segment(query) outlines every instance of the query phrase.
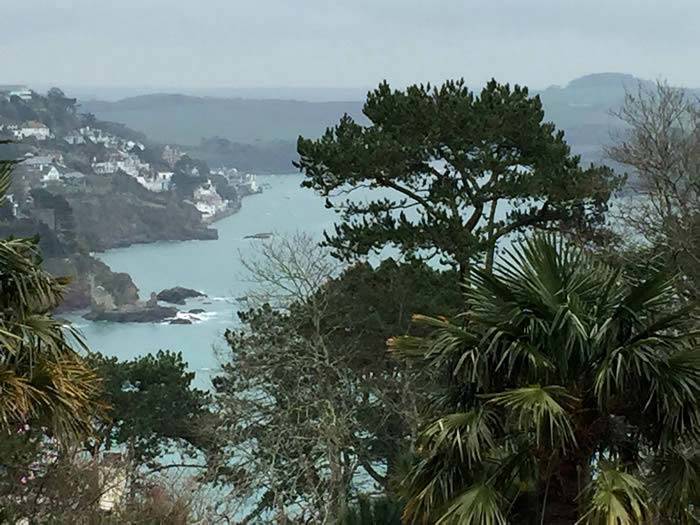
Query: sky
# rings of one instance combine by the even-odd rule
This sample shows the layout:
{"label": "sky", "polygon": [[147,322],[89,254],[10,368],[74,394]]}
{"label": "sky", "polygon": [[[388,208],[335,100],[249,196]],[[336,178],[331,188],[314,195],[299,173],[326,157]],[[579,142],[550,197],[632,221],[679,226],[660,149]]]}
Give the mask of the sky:
{"label": "sky", "polygon": [[571,79],[593,72],[624,72],[651,79],[663,78],[676,85],[700,87],[700,68],[695,67],[700,47],[696,34],[700,13],[700,0],[184,0],[0,0],[0,84],[17,83],[65,86],[138,86],[158,88],[288,87],[370,87],[385,79],[398,86],[419,82],[439,82],[447,78],[465,78],[470,85],[478,85],[491,78],[541,88],[551,85],[564,85]]}

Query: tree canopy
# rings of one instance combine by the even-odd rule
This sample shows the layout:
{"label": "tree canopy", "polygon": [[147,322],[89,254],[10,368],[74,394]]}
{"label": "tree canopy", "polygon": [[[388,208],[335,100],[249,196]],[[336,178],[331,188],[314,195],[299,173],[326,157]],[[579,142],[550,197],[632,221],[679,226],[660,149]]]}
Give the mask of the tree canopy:
{"label": "tree canopy", "polygon": [[[347,115],[317,140],[299,137],[297,166],[307,176],[302,184],[327,197],[327,207],[337,210],[343,220],[332,233],[326,232],[326,242],[338,256],[349,258],[393,245],[407,256],[440,256],[442,261],[465,271],[468,265],[485,257],[489,266],[498,240],[527,228],[562,227],[590,227],[600,220],[612,191],[617,188],[620,180],[606,167],[581,168],[578,156],[572,155],[563,133],[545,119],[540,97],[531,97],[526,87],[504,85],[491,80],[477,96],[460,81],[449,81],[438,87],[415,85],[403,90],[392,90],[386,82],[368,95],[363,111],[372,124],[363,127]],[[382,189],[381,197],[362,195],[352,196],[363,188]]]}
{"label": "tree canopy", "polygon": [[211,428],[210,396],[207,392],[191,387],[195,374],[189,371],[180,353],[160,351],[155,354],[149,354],[126,361],[98,354],[92,354],[88,361],[104,379],[104,399],[110,405],[109,417],[96,428],[97,442],[94,452],[125,446],[129,453],[129,458],[134,464],[155,466],[165,454],[176,451],[192,456],[210,451],[214,437],[207,430]]}

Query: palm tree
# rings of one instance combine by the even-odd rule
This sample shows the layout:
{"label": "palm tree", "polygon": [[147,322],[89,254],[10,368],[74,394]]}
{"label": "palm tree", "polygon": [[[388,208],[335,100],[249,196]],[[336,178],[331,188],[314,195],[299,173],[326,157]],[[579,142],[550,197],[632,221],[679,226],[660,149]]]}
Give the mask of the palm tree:
{"label": "palm tree", "polygon": [[[78,350],[84,347],[79,337],[66,323],[52,317],[51,312],[60,303],[66,281],[52,277],[40,268],[41,260],[36,239],[9,238],[0,240],[0,430],[13,431],[18,425],[38,424],[56,437],[85,435],[95,416],[103,410],[99,400],[100,382],[95,372],[85,364]],[[13,162],[0,161],[0,206],[3,202],[10,185]]]}
{"label": "palm tree", "polygon": [[469,524],[490,525],[510,523],[554,524],[590,523],[594,524],[687,523],[693,519],[692,508],[700,502],[700,454],[696,445],[700,434],[700,354],[693,305],[678,308],[671,281],[659,272],[635,282],[558,238],[540,235],[516,246],[491,273],[474,269],[466,288],[466,312],[455,320],[414,316],[416,322],[432,328],[428,337],[396,337],[389,341],[390,350],[445,374],[444,385],[434,391],[429,423],[422,431],[415,446],[416,460],[404,483],[407,500],[403,519],[408,523]]}

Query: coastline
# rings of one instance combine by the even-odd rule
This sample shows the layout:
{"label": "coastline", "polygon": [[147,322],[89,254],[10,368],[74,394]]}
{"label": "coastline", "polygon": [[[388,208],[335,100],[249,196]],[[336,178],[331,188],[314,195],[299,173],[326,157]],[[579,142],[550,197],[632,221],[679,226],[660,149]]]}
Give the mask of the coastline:
{"label": "coastline", "polygon": [[[211,231],[215,233],[209,236],[201,236],[179,239],[158,239],[142,242],[135,242],[125,243],[117,248],[124,248],[136,245],[146,245],[161,242],[179,242],[191,240],[219,240],[218,230],[209,227],[224,219],[240,212],[242,208],[242,200],[247,197],[262,194],[262,190],[254,193],[245,194],[239,199],[230,203],[227,207],[206,220],[202,219],[202,225],[206,227],[206,231]],[[95,304],[96,296],[106,294],[110,296],[121,293],[121,290],[111,289],[105,291],[100,285],[97,289],[83,289],[82,294],[87,295],[80,301],[70,301],[76,306],[67,308],[62,305],[58,310],[62,313],[69,314],[75,314],[81,311],[85,313],[87,304]],[[116,306],[109,312],[116,320],[123,313],[128,314],[124,319],[131,319],[132,310],[139,307],[144,298],[140,296],[129,302]],[[99,258],[99,254],[107,252],[110,248],[97,252],[90,252],[90,257],[94,258],[102,264],[110,271],[115,271]],[[122,272],[121,273],[133,286],[133,281],[128,273]],[[123,322],[109,320],[110,314],[102,319],[107,322]],[[94,313],[93,308],[87,308],[87,315]],[[136,296],[139,290],[134,285]]]}

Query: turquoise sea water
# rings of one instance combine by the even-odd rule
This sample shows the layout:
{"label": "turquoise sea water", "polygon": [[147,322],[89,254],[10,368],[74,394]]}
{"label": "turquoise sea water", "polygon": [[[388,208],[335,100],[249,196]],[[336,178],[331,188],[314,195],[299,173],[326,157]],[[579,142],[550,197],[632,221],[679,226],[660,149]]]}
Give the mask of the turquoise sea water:
{"label": "turquoise sea water", "polygon": [[129,273],[138,287],[142,298],[166,288],[181,286],[200,290],[209,295],[207,299],[189,301],[187,306],[179,309],[203,308],[207,311],[201,322],[190,325],[91,322],[75,316],[70,319],[81,331],[91,349],[124,359],[163,349],[182,352],[191,369],[197,372],[197,385],[206,389],[209,385],[209,377],[217,370],[218,362],[214,349],[216,345],[223,347],[223,330],[237,324],[236,309],[244,307],[234,299],[244,295],[251,287],[240,261],[241,256],[249,254],[259,240],[243,239],[246,235],[262,232],[290,233],[301,231],[320,237],[323,230],[332,227],[334,216],[333,212],[324,208],[322,199],[309,190],[300,188],[301,175],[257,177],[260,184],[269,185],[262,194],[245,198],[241,212],[217,222],[214,226],[219,230],[219,240],[212,241],[159,242],[112,250],[97,255],[114,270]]}

